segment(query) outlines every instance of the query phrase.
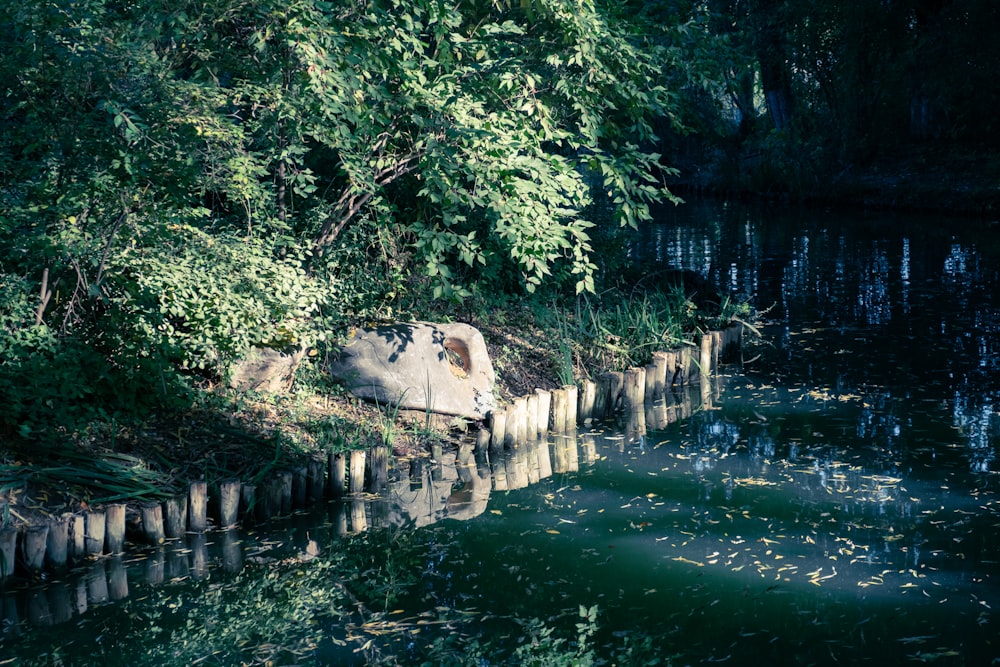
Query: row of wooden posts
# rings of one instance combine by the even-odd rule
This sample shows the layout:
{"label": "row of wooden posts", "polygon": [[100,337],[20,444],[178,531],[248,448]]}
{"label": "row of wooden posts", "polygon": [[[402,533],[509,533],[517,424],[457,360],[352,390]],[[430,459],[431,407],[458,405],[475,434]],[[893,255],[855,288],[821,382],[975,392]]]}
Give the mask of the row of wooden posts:
{"label": "row of wooden posts", "polygon": [[30,575],[46,570],[59,571],[87,559],[124,552],[127,529],[132,528],[133,538],[153,546],[192,533],[202,533],[214,525],[222,528],[265,521],[313,506],[322,500],[381,490],[388,481],[389,448],[380,445],[369,450],[354,450],[329,454],[327,460],[313,459],[305,466],[278,472],[275,477],[260,487],[234,479],[222,481],[210,491],[206,481],[191,481],[187,492],[159,501],[144,502],[130,512],[126,503],[113,503],[59,516],[42,523],[20,527],[0,527],[0,581],[10,577],[20,568]]}
{"label": "row of wooden posts", "polygon": [[[334,499],[367,491],[380,492],[388,482],[388,447],[381,446],[369,450],[330,453],[326,461],[315,459],[293,470],[283,470],[262,486],[226,479],[213,488],[211,498],[207,481],[192,481],[187,492],[167,499],[142,503],[129,519],[127,504],[116,503],[67,514],[33,526],[0,528],[0,581],[13,575],[17,565],[31,575],[46,570],[58,571],[86,559],[124,552],[127,528],[133,526],[138,540],[154,546],[190,533],[202,533],[210,528],[209,505],[213,508],[211,521],[221,528],[264,521],[312,506],[324,499]],[[695,382],[716,372],[721,355],[740,342],[743,327],[735,326],[702,335],[700,346],[653,353],[649,366],[600,375],[598,379],[549,391],[539,389],[490,414],[489,427],[479,430],[475,446],[493,451],[511,449],[553,433],[573,432],[580,425],[612,417],[620,411],[641,410],[645,402],[662,396],[673,387]]]}
{"label": "row of wooden posts", "polygon": [[488,428],[481,429],[477,435],[477,446],[495,451],[504,448],[513,448],[540,438],[549,432],[562,433],[573,431],[580,425],[611,418],[620,411],[631,412],[641,410],[647,402],[658,399],[674,387],[696,382],[717,372],[721,357],[740,345],[743,326],[737,324],[720,331],[707,332],[701,338],[697,347],[687,347],[676,350],[654,352],[649,365],[627,369],[623,372],[610,372],[597,376],[596,381],[586,380],[579,385],[568,385],[552,390],[537,389],[531,394],[515,398],[510,405],[493,410],[490,415]]}

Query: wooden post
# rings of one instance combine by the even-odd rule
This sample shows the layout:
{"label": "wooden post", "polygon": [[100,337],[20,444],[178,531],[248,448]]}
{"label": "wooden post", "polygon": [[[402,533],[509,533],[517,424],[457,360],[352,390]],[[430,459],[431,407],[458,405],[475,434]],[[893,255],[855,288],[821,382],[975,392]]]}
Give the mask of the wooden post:
{"label": "wooden post", "polygon": [[220,527],[225,528],[233,526],[237,524],[241,494],[241,482],[237,479],[231,479],[220,482],[219,491],[219,511]]}
{"label": "wooden post", "polygon": [[477,431],[476,438],[476,452],[482,452],[488,450],[491,436],[490,431],[486,428],[481,428]]}
{"label": "wooden post", "polygon": [[346,454],[343,452],[330,452],[328,458],[329,497],[333,499],[339,499],[345,495],[346,483]]}
{"label": "wooden post", "polygon": [[551,426],[550,418],[551,406],[551,393],[545,389],[536,388],[535,393],[538,400],[537,410],[538,418],[538,432],[541,437],[550,430]]}
{"label": "wooden post", "polygon": [[574,384],[569,384],[562,387],[566,394],[566,402],[565,421],[564,432],[575,431],[577,427],[578,400],[579,392],[578,387]]}
{"label": "wooden post", "polygon": [[51,522],[46,545],[46,561],[48,568],[60,573],[68,564],[69,542],[69,530],[68,517],[65,515]]}
{"label": "wooden post", "polygon": [[505,441],[509,440],[509,444],[514,447],[518,447],[526,442],[527,420],[527,398],[522,396],[514,399],[513,403],[508,409],[508,415],[507,430],[508,436]]}
{"label": "wooden post", "polygon": [[240,495],[240,514],[245,522],[251,523],[255,520],[256,506],[258,501],[257,494],[257,487],[253,484],[241,484]]}
{"label": "wooden post", "polygon": [[265,482],[262,490],[263,494],[258,503],[256,517],[259,521],[264,522],[268,521],[276,516],[280,515],[282,506],[282,482],[277,476]]}
{"label": "wooden post", "polygon": [[48,524],[40,524],[27,527],[23,535],[22,546],[22,555],[25,566],[29,572],[36,573],[41,572],[45,563],[45,555],[47,539],[49,528]]}
{"label": "wooden post", "polygon": [[89,511],[85,513],[86,521],[85,546],[85,553],[89,556],[100,555],[103,550],[105,540],[106,524],[106,514],[102,511]]}
{"label": "wooden post", "polygon": [[656,398],[662,396],[672,377],[668,377],[668,373],[673,373],[668,364],[671,355],[663,351],[655,351],[652,355],[651,371],[647,369],[647,386],[649,388],[650,372],[652,376],[652,395],[647,388],[647,397]]}
{"label": "wooden post", "polygon": [[165,534],[163,518],[163,509],[161,503],[157,502],[147,502],[140,505],[141,521],[146,541],[150,544],[155,546],[162,544],[165,540]]}
{"label": "wooden post", "polygon": [[307,507],[308,487],[308,466],[297,466],[291,471],[292,477],[292,496],[291,509],[301,509]]}
{"label": "wooden post", "polygon": [[567,393],[565,388],[559,388],[551,391],[551,413],[550,427],[553,432],[558,433],[562,433],[566,431],[567,422],[568,400]]}
{"label": "wooden post", "polygon": [[595,388],[595,399],[593,413],[593,418],[599,420],[607,418],[611,411],[608,404],[610,391],[611,373],[604,373],[598,376]]}
{"label": "wooden post", "polygon": [[723,335],[721,331],[712,331],[712,374],[714,375],[718,374],[719,368],[719,364],[722,353],[723,345]]}
{"label": "wooden post", "polygon": [[624,373],[620,372],[607,373],[608,377],[607,416],[610,417],[617,413],[620,407],[622,390],[624,383]]}
{"label": "wooden post", "polygon": [[125,530],[125,523],[126,505],[119,503],[106,506],[105,510],[106,514],[106,531],[105,540],[107,553],[112,554],[118,554],[124,552]]}
{"label": "wooden post", "polygon": [[538,407],[539,399],[537,393],[533,393],[526,396],[525,409],[525,439],[528,443],[537,441],[539,435],[538,418]]}
{"label": "wooden post", "polygon": [[207,483],[204,481],[192,481],[189,487],[188,516],[188,526],[190,531],[198,533],[207,530],[208,526],[207,521]]}
{"label": "wooden post", "polygon": [[496,408],[490,412],[490,426],[491,430],[490,451],[501,451],[506,438],[507,410]]}
{"label": "wooden post", "polygon": [[165,509],[160,512],[165,514],[165,536],[174,539],[183,537],[187,531],[188,503],[188,496],[185,494],[180,494],[167,499],[164,503]]}
{"label": "wooden post", "polygon": [[579,392],[579,400],[577,417],[580,424],[588,424],[594,417],[594,413],[597,387],[595,382],[588,380],[583,380]]}
{"label": "wooden post", "polygon": [[0,528],[0,580],[4,579],[10,576],[14,573],[16,554],[16,548],[18,532],[15,528],[10,527]]}
{"label": "wooden post", "polygon": [[389,447],[384,445],[372,447],[368,453],[368,470],[369,482],[368,487],[370,492],[375,493],[380,493],[384,490],[388,483]]}
{"label": "wooden post", "polygon": [[702,335],[700,342],[699,369],[699,377],[702,379],[706,378],[712,373],[712,337],[710,333],[706,333]]}
{"label": "wooden post", "polygon": [[349,493],[353,495],[362,493],[364,489],[366,458],[366,452],[363,450],[352,450],[350,453],[350,463],[348,480],[349,484]]}
{"label": "wooden post", "polygon": [[278,506],[278,513],[281,517],[291,515],[293,507],[293,482],[294,476],[292,471],[284,470],[279,472],[277,477],[280,502]]}
{"label": "wooden post", "polygon": [[86,535],[85,518],[82,514],[73,514],[69,520],[70,536],[70,544],[72,551],[72,556],[74,560],[80,560],[86,556],[85,535]]}
{"label": "wooden post", "polygon": [[324,473],[324,464],[320,459],[312,458],[308,463],[307,495],[311,505],[316,505],[321,501],[325,493],[324,488],[325,484]]}
{"label": "wooden post", "polygon": [[622,392],[623,402],[623,406],[626,412],[632,412],[643,409],[645,398],[645,369],[634,367],[626,370],[623,375],[623,380],[624,384]]}

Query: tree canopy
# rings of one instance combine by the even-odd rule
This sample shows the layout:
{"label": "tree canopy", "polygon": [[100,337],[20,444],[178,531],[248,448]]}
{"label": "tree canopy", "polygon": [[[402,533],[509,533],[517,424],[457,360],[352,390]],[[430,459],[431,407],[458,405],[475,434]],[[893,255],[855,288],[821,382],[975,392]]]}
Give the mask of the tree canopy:
{"label": "tree canopy", "polygon": [[[232,0],[28,0],[0,7],[0,85],[2,92],[0,263],[0,349],[4,354],[3,383],[20,398],[7,423],[17,424],[53,396],[64,410],[105,393],[127,402],[155,376],[161,399],[178,391],[171,369],[223,375],[228,362],[254,345],[277,347],[312,342],[333,326],[387,313],[407,276],[422,275],[435,298],[461,298],[483,288],[531,292],[544,282],[593,290],[594,270],[587,212],[597,195],[623,226],[648,218],[649,203],[670,197],[653,127],[679,118],[676,93],[665,84],[686,70],[674,39],[696,18],[690,13],[661,26],[599,0],[357,0],[353,2]],[[17,378],[35,377],[28,388]]]}

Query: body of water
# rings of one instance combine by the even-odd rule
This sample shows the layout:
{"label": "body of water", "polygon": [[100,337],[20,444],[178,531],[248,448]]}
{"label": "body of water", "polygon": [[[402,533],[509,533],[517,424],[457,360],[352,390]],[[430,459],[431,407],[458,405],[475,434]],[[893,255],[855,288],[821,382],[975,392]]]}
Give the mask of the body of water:
{"label": "body of water", "polygon": [[[680,390],[664,399],[673,416],[637,438],[609,424],[491,458],[465,449],[398,469],[386,498],[330,506],[274,533],[229,534],[172,550],[202,568],[165,575],[157,554],[136,556],[115,581],[110,563],[81,583],[52,585],[29,602],[8,600],[3,647],[24,664],[84,664],[98,654],[109,664],[140,664],[150,656],[225,665],[273,659],[273,664],[568,664],[900,664],[988,665],[1000,661],[1000,511],[997,448],[1000,437],[1000,235],[980,223],[949,219],[759,208],[705,200],[667,210],[628,241],[633,257],[698,272],[764,310],[761,337],[706,390]],[[102,576],[125,595],[114,604],[108,591],[88,607],[88,594]],[[72,611],[56,613],[65,598],[78,601]]]}

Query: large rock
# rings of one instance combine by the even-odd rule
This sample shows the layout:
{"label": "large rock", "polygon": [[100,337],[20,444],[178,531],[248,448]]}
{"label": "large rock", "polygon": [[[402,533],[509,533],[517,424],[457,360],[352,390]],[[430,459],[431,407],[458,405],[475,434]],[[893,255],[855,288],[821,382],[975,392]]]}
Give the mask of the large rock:
{"label": "large rock", "polygon": [[437,324],[417,322],[395,324],[357,330],[328,368],[333,378],[345,385],[354,395],[393,408],[411,409],[459,416],[472,419],[483,419],[495,404],[493,391],[495,374],[481,333],[472,326],[464,324]]}

